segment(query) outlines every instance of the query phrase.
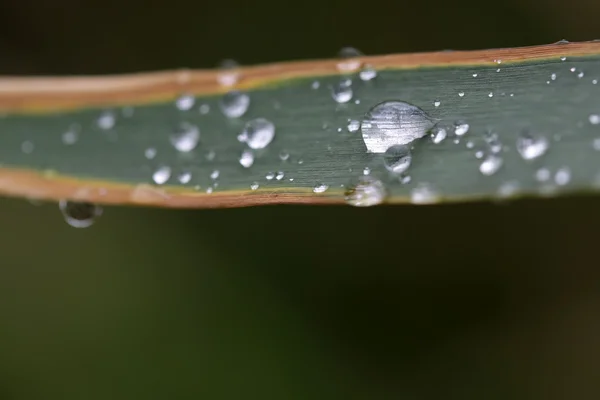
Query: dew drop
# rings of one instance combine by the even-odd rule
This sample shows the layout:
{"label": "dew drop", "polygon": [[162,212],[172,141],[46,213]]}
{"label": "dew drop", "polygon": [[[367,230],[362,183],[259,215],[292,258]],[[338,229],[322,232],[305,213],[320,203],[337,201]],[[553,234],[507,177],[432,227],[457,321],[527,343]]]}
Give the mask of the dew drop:
{"label": "dew drop", "polygon": [[411,202],[414,204],[431,204],[435,203],[439,201],[439,194],[431,184],[427,183],[421,183],[411,190],[410,194]]}
{"label": "dew drop", "polygon": [[496,155],[490,155],[484,159],[478,168],[483,175],[490,176],[496,173],[500,169],[503,164],[503,159]]}
{"label": "dew drop", "polygon": [[254,155],[252,151],[250,150],[244,150],[241,155],[239,159],[240,164],[245,168],[248,168],[252,166],[254,162]]}
{"label": "dew drop", "polygon": [[533,160],[539,158],[545,154],[549,147],[549,143],[548,139],[544,136],[539,135],[535,135],[528,132],[523,132],[518,136],[516,143],[516,148],[518,152],[524,160]]}
{"label": "dew drop", "polygon": [[349,102],[353,96],[353,91],[351,85],[347,81],[343,80],[331,88],[332,97],[336,102],[341,104]]}
{"label": "dew drop", "polygon": [[567,59],[567,58],[563,56],[564,57],[560,57],[561,62],[562,61],[566,61]]}
{"label": "dew drop", "polygon": [[600,138],[596,138],[592,141],[592,145],[595,151],[600,151]]}
{"label": "dew drop", "polygon": [[474,144],[475,145],[473,141],[470,140],[466,142],[466,148],[470,149],[474,148]]}
{"label": "dew drop", "polygon": [[464,97],[465,93],[463,92],[459,92],[458,95],[460,97]]}
{"label": "dew drop", "polygon": [[456,122],[454,132],[456,136],[462,136],[466,134],[469,130],[470,127],[468,123],[464,122]]}
{"label": "dew drop", "polygon": [[556,73],[552,73],[551,76],[551,80],[554,80],[552,81],[556,80],[557,76],[557,75]]}
{"label": "dew drop", "polygon": [[275,124],[264,118],[256,118],[246,123],[243,131],[239,138],[241,142],[245,142],[251,149],[262,149],[268,146],[274,138],[275,132]]}
{"label": "dew drop", "polygon": [[362,81],[370,81],[376,78],[377,76],[377,71],[372,67],[368,65],[367,65],[360,71],[359,76]]}
{"label": "dew drop", "polygon": [[192,175],[191,171],[187,170],[184,170],[180,172],[180,173],[177,177],[178,182],[181,184],[186,184],[190,182],[192,177]]}
{"label": "dew drop", "polygon": [[107,130],[111,129],[115,126],[116,122],[116,116],[114,112],[109,110],[107,110],[102,112],[98,118],[97,117],[96,123],[99,128],[103,130]]}
{"label": "dew drop", "polygon": [[492,98],[494,94],[492,93],[494,92],[490,92],[488,95],[488,97]]}
{"label": "dew drop", "polygon": [[445,128],[437,127],[435,127],[432,132],[431,135],[432,141],[434,144],[438,144],[445,140],[447,136],[447,132]]}
{"label": "dew drop", "polygon": [[474,78],[478,76],[478,74],[477,73],[473,73],[472,75]]}
{"label": "dew drop", "polygon": [[369,176],[362,176],[355,181],[349,184],[347,189],[344,194],[344,197],[347,204],[358,207],[366,207],[381,204],[385,199],[387,195],[385,186],[381,181]]}
{"label": "dew drop", "polygon": [[157,153],[157,151],[155,148],[151,147],[146,149],[145,148],[144,154],[146,159],[150,160],[154,159]]}
{"label": "dew drop", "polygon": [[413,105],[404,102],[396,101],[386,101],[376,105],[367,112],[361,124],[362,137],[369,153],[383,153],[390,147],[394,145],[402,145],[407,144],[426,135],[429,130],[434,126],[434,121],[421,109]]}
{"label": "dew drop", "polygon": [[596,125],[600,124],[600,115],[598,114],[592,114],[589,116],[589,120],[590,124],[595,125]]}
{"label": "dew drop", "polygon": [[200,131],[198,127],[187,122],[183,122],[171,133],[170,138],[171,143],[177,151],[182,152],[189,152],[195,149],[198,144],[200,137]]}
{"label": "dew drop", "polygon": [[245,114],[249,107],[250,101],[250,97],[245,93],[238,91],[230,91],[222,96],[219,104],[222,111],[225,116],[229,118],[239,118]]}
{"label": "dew drop", "polygon": [[313,192],[316,193],[323,193],[328,190],[329,186],[325,184],[321,183],[319,183],[313,187]]}
{"label": "dew drop", "polygon": [[348,122],[347,128],[348,132],[353,133],[357,132],[360,128],[360,122],[357,120],[352,120]]}
{"label": "dew drop", "polygon": [[171,175],[171,168],[167,166],[161,166],[153,173],[152,177],[152,181],[153,180],[155,184],[160,185],[164,184],[170,179]]}
{"label": "dew drop", "polygon": [[441,104],[442,103],[438,100],[434,100],[433,104],[436,108],[440,106]]}
{"label": "dew drop", "polygon": [[583,73],[582,71],[578,73],[577,77],[579,78],[583,78],[584,76],[584,71]]}
{"label": "dew drop", "polygon": [[219,178],[220,172],[219,170],[213,170],[210,175],[210,179],[213,180],[217,180]]}
{"label": "dew drop", "polygon": [[365,167],[363,170],[363,175],[370,175],[371,171],[372,170],[368,167]]}
{"label": "dew drop", "polygon": [[337,67],[340,72],[353,72],[357,70],[361,67],[362,63],[359,57],[364,55],[358,50],[352,47],[344,47],[339,51],[338,55],[341,60],[337,63]]}
{"label": "dew drop", "polygon": [[273,172],[268,172],[265,176],[266,180],[270,180],[269,181],[274,179],[275,177],[275,173]]}
{"label": "dew drop", "polygon": [[557,185],[562,186],[566,185],[570,182],[571,178],[571,172],[569,168],[567,167],[560,167],[556,172],[554,177],[554,181]]}
{"label": "dew drop", "polygon": [[250,185],[250,189],[254,191],[258,189],[259,187],[259,183],[255,181],[256,182],[254,182]]}
{"label": "dew drop", "polygon": [[394,145],[387,149],[383,156],[384,160],[384,164],[387,170],[393,173],[397,174],[401,174],[408,170],[411,164],[412,156],[409,147],[405,145]]}
{"label": "dew drop", "polygon": [[285,175],[283,171],[278,171],[275,178],[277,179],[275,180],[279,180],[278,181],[283,179]]}
{"label": "dew drop", "polygon": [[193,95],[189,94],[184,94],[177,98],[175,103],[177,108],[181,111],[187,111],[191,109],[194,105],[195,103],[195,98]]}
{"label": "dew drop", "polygon": [[91,203],[83,202],[74,202],[66,200],[61,200],[59,203],[59,208],[66,222],[71,226],[77,228],[86,228],[94,224],[95,220],[102,215],[103,209],[102,207]]}

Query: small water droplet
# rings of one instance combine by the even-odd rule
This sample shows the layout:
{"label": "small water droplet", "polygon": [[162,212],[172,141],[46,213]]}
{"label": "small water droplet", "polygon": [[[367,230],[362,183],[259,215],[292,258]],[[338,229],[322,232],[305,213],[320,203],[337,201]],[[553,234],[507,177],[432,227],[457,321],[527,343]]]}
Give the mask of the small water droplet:
{"label": "small water droplet", "polygon": [[275,173],[273,172],[268,172],[265,176],[266,179],[269,180],[269,181],[274,179],[275,177]]}
{"label": "small water droplet", "polygon": [[254,191],[258,189],[259,187],[259,183],[255,181],[256,182],[254,182],[250,185],[250,189]]}
{"label": "small water droplet", "polygon": [[250,101],[250,97],[245,93],[238,91],[230,91],[222,96],[219,104],[222,111],[225,116],[229,118],[239,118],[245,114],[249,107]]}
{"label": "small water droplet", "polygon": [[592,82],[592,84],[596,85],[598,82],[598,80],[597,79],[593,79]]}
{"label": "small water droplet", "polygon": [[563,186],[569,183],[571,179],[571,172],[569,168],[567,167],[560,167],[556,172],[554,177],[554,181],[557,185],[562,186]]}
{"label": "small water droplet", "polygon": [[362,176],[349,184],[347,189],[344,194],[346,203],[353,206],[360,207],[366,207],[381,204],[385,199],[387,195],[385,187],[381,181],[369,176]]}
{"label": "small water droplet", "polygon": [[316,193],[323,193],[328,190],[329,186],[325,184],[321,183],[319,183],[313,187],[313,192]]}
{"label": "small water droplet", "polygon": [[314,90],[316,90],[320,88],[320,82],[315,80],[311,84],[311,88]]}
{"label": "small water droplet", "polygon": [[589,117],[589,122],[594,125],[596,125],[600,124],[600,115],[598,114],[591,114]]}
{"label": "small water droplet", "polygon": [[340,104],[349,102],[353,96],[353,91],[351,85],[348,84],[346,80],[341,80],[337,85],[332,86],[331,90],[332,96],[335,101]]}
{"label": "small water droplet", "polygon": [[171,168],[167,166],[160,166],[160,167],[156,169],[152,176],[152,180],[153,180],[155,184],[160,185],[164,184],[170,179],[171,175]]}
{"label": "small water droplet", "polygon": [[517,193],[519,189],[519,183],[516,181],[506,181],[508,182],[504,182],[499,186],[497,194],[499,198],[505,198],[514,197]]}
{"label": "small water droplet", "polygon": [[180,173],[177,177],[178,182],[181,184],[186,184],[190,182],[192,177],[192,175],[191,171],[187,170],[184,170],[180,172]]}
{"label": "small water droplet", "polygon": [[250,150],[244,150],[241,155],[239,159],[240,164],[245,168],[248,168],[252,166],[254,162],[254,155],[252,151]]}
{"label": "small water droplet", "polygon": [[496,173],[500,169],[503,164],[503,159],[496,155],[490,155],[486,157],[480,165],[479,168],[480,171],[483,175],[490,176]]}
{"label": "small water droplet", "polygon": [[411,202],[414,204],[431,204],[435,203],[439,201],[439,195],[437,191],[431,184],[423,182],[418,185],[410,191]]}
{"label": "small water droplet", "polygon": [[176,150],[180,152],[189,152],[195,149],[199,143],[200,135],[200,131],[198,127],[186,122],[181,122],[175,129],[171,134],[169,138],[171,143]]}
{"label": "small water droplet", "polygon": [[241,142],[245,142],[251,149],[262,149],[268,146],[275,136],[275,124],[264,118],[256,118],[246,123],[243,131],[239,138]]}
{"label": "small water droplet", "polygon": [[441,101],[440,101],[436,99],[437,100],[434,100],[433,104],[435,107],[439,107],[441,105]]}
{"label": "small water droplet", "polygon": [[74,202],[66,200],[61,200],[59,203],[59,208],[66,222],[71,226],[77,228],[86,228],[94,224],[97,218],[102,215],[103,209],[102,207],[91,203],[83,202]]}
{"label": "small water droplet", "polygon": [[459,97],[464,97],[465,93],[464,92],[460,92],[458,93]]}
{"label": "small water droplet", "polygon": [[230,59],[225,59],[220,64],[220,71],[217,76],[217,81],[223,86],[232,86],[236,84],[239,78],[239,66],[237,62]]}
{"label": "small water droplet", "polygon": [[208,194],[212,194],[214,190],[212,186],[211,188],[210,186],[206,189],[206,193]]}
{"label": "small water droplet", "polygon": [[107,130],[111,129],[115,126],[116,122],[116,116],[114,112],[109,110],[107,110],[102,112],[98,118],[97,117],[96,123],[99,128],[103,130]]}
{"label": "small water droplet", "polygon": [[219,178],[220,172],[219,170],[213,170],[210,175],[210,179],[213,180],[217,180]]}
{"label": "small water droplet", "polygon": [[279,154],[279,157],[281,161],[287,161],[289,159],[290,155],[289,153],[285,151],[281,151]]}
{"label": "small water droplet", "polygon": [[549,180],[551,174],[549,169],[547,168],[539,168],[535,173],[535,179],[539,182],[544,182]]}
{"label": "small water droplet", "polygon": [[470,140],[466,142],[466,148],[470,149],[474,148],[474,142]]}
{"label": "small water droplet", "polygon": [[376,78],[377,76],[377,71],[372,67],[368,65],[367,65],[360,71],[359,76],[362,81],[370,81]]}
{"label": "small water droplet", "polygon": [[564,57],[560,57],[561,62],[562,61],[566,61],[567,59],[567,58],[563,56]]}
{"label": "small water droplet", "polygon": [[27,140],[21,143],[21,151],[25,154],[31,154],[34,150],[35,147],[33,142],[28,140]]}
{"label": "small water droplet", "polygon": [[576,70],[576,68],[575,67],[571,67],[570,69],[571,70],[569,71],[574,73]]}
{"label": "small water droplet", "polygon": [[208,104],[203,104],[199,106],[199,112],[201,115],[205,115],[209,113],[210,111],[210,105]]}
{"label": "small water droplet", "polygon": [[556,73],[552,73],[551,76],[551,80],[554,80],[552,81],[556,80],[557,76],[557,75]]}
{"label": "small water droplet", "polygon": [[340,72],[353,72],[357,70],[361,67],[362,63],[359,58],[364,55],[360,51],[352,47],[344,47],[339,51],[338,55],[341,60],[338,62],[337,67]]}
{"label": "small water droplet", "polygon": [[411,176],[407,176],[409,175],[405,176],[402,176],[400,179],[400,183],[403,184],[407,184],[411,182]]}
{"label": "small water droplet", "polygon": [[484,157],[484,152],[481,150],[479,150],[475,152],[475,157],[478,159],[480,159]]}
{"label": "small water droplet", "polygon": [[70,126],[69,129],[62,134],[62,142],[66,145],[72,145],[76,143],[78,141],[80,128],[78,127],[80,126],[74,124],[74,125]]}
{"label": "small water droplet", "polygon": [[155,148],[151,147],[146,149],[145,148],[144,154],[146,158],[146,159],[150,160],[154,159],[157,153],[157,151]]}
{"label": "small water droplet", "polygon": [[383,156],[384,160],[384,164],[387,170],[393,173],[400,174],[404,173],[411,166],[412,156],[409,147],[405,145],[394,145],[387,149]]}
{"label": "small water droplet", "polygon": [[549,147],[549,142],[547,138],[543,136],[539,135],[535,135],[528,132],[523,132],[518,136],[516,143],[516,148],[518,152],[524,160],[533,160],[539,158],[545,154]]}
{"label": "small water droplet", "polygon": [[177,108],[181,111],[187,111],[191,109],[194,105],[195,103],[195,98],[193,95],[189,94],[184,94],[177,98],[175,103]]}
{"label": "small water droplet", "polygon": [[466,134],[469,130],[470,127],[468,123],[460,121],[457,121],[455,124],[454,132],[456,136],[462,136]]}
{"label": "small water droplet", "polygon": [[278,171],[275,178],[277,179],[275,180],[281,180],[283,179],[285,175],[283,171]]}
{"label": "small water droplet", "polygon": [[596,138],[592,140],[592,145],[595,151],[600,151],[600,138]]}
{"label": "small water droplet", "polygon": [[447,132],[445,128],[439,127],[435,127],[432,132],[431,135],[432,141],[434,144],[438,144],[445,140],[447,136]]}
{"label": "small water droplet", "polygon": [[578,73],[577,77],[579,78],[583,78],[584,76],[584,71],[583,73],[582,71]]}
{"label": "small water droplet", "polygon": [[369,167],[365,167],[363,170],[363,175],[370,175],[371,171]]}
{"label": "small water droplet", "polygon": [[384,153],[390,146],[407,144],[426,135],[429,130],[434,126],[434,120],[427,115],[422,109],[413,105],[404,102],[396,101],[386,101],[376,105],[367,112],[361,124],[362,137],[369,153]]}
{"label": "small water droplet", "polygon": [[360,122],[357,120],[352,120],[348,122],[347,128],[348,132],[353,133],[357,132],[360,128]]}
{"label": "small water droplet", "polygon": [[473,73],[472,75],[473,77],[477,77],[479,75],[477,73]]}
{"label": "small water droplet", "polygon": [[492,93],[494,92],[490,92],[488,95],[488,97],[492,98],[494,94]]}

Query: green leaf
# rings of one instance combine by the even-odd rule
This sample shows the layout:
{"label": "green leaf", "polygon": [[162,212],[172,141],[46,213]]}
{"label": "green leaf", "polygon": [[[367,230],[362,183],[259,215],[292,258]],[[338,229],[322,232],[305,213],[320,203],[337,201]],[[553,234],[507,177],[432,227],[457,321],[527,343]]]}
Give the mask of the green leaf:
{"label": "green leaf", "polygon": [[[184,71],[112,77],[47,78],[5,78],[0,80],[0,163],[0,191],[5,194],[46,199],[68,199],[101,203],[140,204],[170,207],[229,207],[275,203],[341,203],[360,177],[367,173],[385,187],[386,203],[457,201],[536,195],[544,196],[598,190],[600,177],[600,123],[600,42],[590,42],[512,49],[366,57],[359,58],[363,69],[377,69],[376,79],[360,80],[359,71],[338,71],[339,60],[298,62],[245,68],[234,71],[240,77],[232,88],[218,84],[224,71]],[[403,175],[391,173],[385,168],[383,154],[368,153],[361,131],[348,132],[349,121],[360,122],[372,107],[386,100],[402,101],[421,108],[449,137],[437,144],[427,135],[411,143],[412,163]],[[252,149],[237,139],[247,122],[262,117],[275,124],[275,137],[265,149],[253,150],[254,163],[246,168],[239,162],[243,151]],[[249,95],[249,110],[240,118],[227,118],[219,105],[227,91],[235,89]],[[526,132],[547,142],[547,152],[533,160],[526,160],[517,149],[517,139]],[[189,152],[178,151],[170,137],[182,124],[200,129],[199,145]],[[352,99],[342,105],[334,100],[333,90],[345,79],[351,79]],[[468,132],[459,138],[452,134],[458,123],[469,124]],[[177,98],[194,95],[194,105],[187,111],[191,98],[180,99],[185,107],[177,107]],[[152,180],[157,171],[163,172],[159,184]]]}

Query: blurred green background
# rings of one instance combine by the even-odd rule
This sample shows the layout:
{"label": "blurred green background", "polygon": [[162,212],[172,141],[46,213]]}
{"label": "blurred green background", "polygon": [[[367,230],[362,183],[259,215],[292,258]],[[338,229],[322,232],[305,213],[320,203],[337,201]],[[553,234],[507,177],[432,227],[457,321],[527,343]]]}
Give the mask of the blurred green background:
{"label": "blurred green background", "polygon": [[[600,229],[597,197],[488,204],[417,207],[404,206],[375,208],[272,206],[243,209],[182,211],[136,208],[108,208],[93,228],[76,230],[65,224],[56,205],[34,206],[23,200],[1,199],[0,260],[0,399],[235,399],[600,399],[600,270],[597,245]],[[151,1],[3,0],[0,4],[0,72],[4,74],[77,74],[130,72],[185,67],[212,67],[226,57],[248,64],[285,60],[332,57],[341,46],[353,45],[368,54],[450,49],[466,49],[543,44],[563,39],[588,40],[600,37],[597,19],[600,3],[591,0],[482,2],[474,1],[434,2],[382,1],[225,2]]]}

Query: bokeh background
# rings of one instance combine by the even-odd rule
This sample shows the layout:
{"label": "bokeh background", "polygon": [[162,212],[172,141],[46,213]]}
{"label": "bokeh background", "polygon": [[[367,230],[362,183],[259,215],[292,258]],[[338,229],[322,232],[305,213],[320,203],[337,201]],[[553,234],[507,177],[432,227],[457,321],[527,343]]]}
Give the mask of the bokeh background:
{"label": "bokeh background", "polygon": [[[23,200],[0,199],[0,399],[325,399],[600,399],[600,265],[598,261],[599,199],[591,197],[490,204],[378,207],[374,208],[271,206],[244,209],[179,211],[141,208],[109,208],[90,229],[74,229],[65,224],[56,205],[35,206]],[[594,0],[509,0],[484,3],[472,0],[413,2],[406,1],[308,0],[297,3],[274,1],[155,1],[1,0],[0,5],[0,73],[25,75],[122,73],[183,67],[209,68],[230,57],[244,64],[334,56],[341,46],[355,46],[367,54],[517,46],[600,38],[599,3]]]}

